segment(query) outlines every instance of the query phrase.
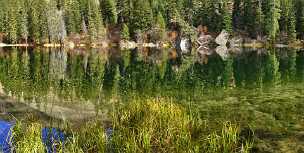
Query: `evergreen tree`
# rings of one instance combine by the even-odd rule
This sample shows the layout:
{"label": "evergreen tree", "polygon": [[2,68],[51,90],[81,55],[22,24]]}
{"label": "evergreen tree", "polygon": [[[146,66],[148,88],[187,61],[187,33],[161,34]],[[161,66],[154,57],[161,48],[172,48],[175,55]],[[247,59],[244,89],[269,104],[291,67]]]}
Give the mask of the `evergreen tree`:
{"label": "evergreen tree", "polygon": [[159,27],[159,29],[160,29],[164,32],[166,29],[166,25],[165,20],[161,12],[159,12],[156,18],[156,22],[155,22],[157,27]]}
{"label": "evergreen tree", "polygon": [[1,20],[0,25],[0,32],[4,32],[5,30],[5,16],[6,12],[5,9],[6,11],[6,6],[4,0],[0,0],[0,7],[1,5],[0,14],[0,22]]}
{"label": "evergreen tree", "polygon": [[125,24],[122,25],[121,38],[124,40],[126,40],[130,39],[130,35],[128,26]]}
{"label": "evergreen tree", "polygon": [[281,10],[280,26],[280,30],[285,33],[288,34],[289,38],[292,40],[296,38],[296,28],[295,24],[296,24],[295,17],[294,4],[292,0],[281,0]]}
{"label": "evergreen tree", "polygon": [[133,1],[131,0],[116,0],[117,2],[116,6],[117,8],[117,17],[118,23],[124,23],[128,24],[129,20],[130,20],[130,16],[131,10],[133,7]]}
{"label": "evergreen tree", "polygon": [[232,18],[233,22],[233,26],[235,29],[239,29],[243,27],[242,26],[243,22],[242,24],[243,17],[242,0],[236,0],[234,1],[233,12]]}
{"label": "evergreen tree", "polygon": [[105,30],[103,26],[102,17],[99,7],[99,1],[97,0],[88,0],[88,4],[87,8],[88,12],[88,29],[91,41],[98,40],[96,39],[100,38],[105,35]]}
{"label": "evergreen tree", "polygon": [[257,36],[261,36],[264,30],[264,15],[262,9],[262,4],[261,0],[245,0],[244,3],[244,15],[243,22],[246,28],[245,28],[247,32],[248,32],[250,37],[256,38]]}
{"label": "evergreen tree", "polygon": [[193,0],[194,13],[194,17],[193,21],[195,26],[201,25],[205,25],[206,26],[211,27],[212,17],[212,10],[210,9],[212,6],[211,2],[213,1],[207,0],[202,1],[200,0]]}
{"label": "evergreen tree", "polygon": [[80,33],[81,29],[81,15],[80,4],[78,0],[65,0],[64,9],[65,18],[65,22],[67,26],[66,29],[69,34],[74,33]]}
{"label": "evergreen tree", "polygon": [[279,30],[279,20],[281,16],[280,13],[280,0],[267,0],[267,2],[265,8],[265,30],[268,36],[271,40],[275,40],[276,37]]}
{"label": "evergreen tree", "polygon": [[114,0],[102,0],[100,1],[101,7],[104,23],[106,24],[110,24],[110,25],[118,23],[117,22],[117,14],[115,2]]}
{"label": "evergreen tree", "polygon": [[162,40],[164,38],[166,29],[166,25],[165,20],[161,12],[160,11],[155,19],[155,27],[157,32],[157,36],[158,35],[160,40]]}
{"label": "evergreen tree", "polygon": [[25,1],[18,1],[19,4],[18,5],[19,7],[17,8],[18,12],[18,20],[17,18],[18,24],[18,36],[23,39],[27,42],[27,39],[29,35],[28,28],[28,17],[25,3],[23,2]]}
{"label": "evergreen tree", "polygon": [[184,11],[181,11],[181,13],[183,17],[183,18],[188,24],[192,25],[193,23],[193,18],[194,10],[193,6],[195,5],[194,0],[183,0],[182,3],[182,7]]}
{"label": "evergreen tree", "polygon": [[229,32],[232,32],[232,12],[231,12],[229,4],[230,4],[229,1],[230,0],[224,0],[222,3],[221,9],[222,11],[222,15],[223,17],[222,22],[223,26],[222,24],[222,29],[224,29]]}
{"label": "evergreen tree", "polygon": [[53,42],[63,42],[65,38],[66,34],[66,29],[64,21],[63,11],[58,9],[56,1],[49,1],[48,4],[48,13],[47,11],[48,19],[47,17],[48,23],[48,34],[49,32],[50,40]]}
{"label": "evergreen tree", "polygon": [[172,21],[168,21],[169,22],[173,21],[174,22],[175,22],[181,18],[182,17],[180,11],[181,13],[182,7],[182,1],[180,0],[167,0],[166,5],[166,7],[167,19]]}
{"label": "evergreen tree", "polygon": [[213,0],[215,1],[211,1],[209,6],[208,9],[208,16],[210,16],[209,22],[208,25],[210,31],[215,31],[215,32],[223,30],[220,28],[222,28],[221,26],[222,22],[220,21],[222,21],[220,17],[221,17],[220,10],[219,2],[218,1],[220,0]]}
{"label": "evergreen tree", "polygon": [[16,9],[15,8],[17,1],[18,0],[12,0],[6,3],[8,3],[8,11],[7,9],[8,13],[7,20],[6,19],[7,23],[6,25],[7,27],[6,33],[10,41],[10,42],[15,43],[17,42],[18,36],[18,10]]}
{"label": "evergreen tree", "polygon": [[264,32],[264,24],[265,18],[264,14],[262,10],[262,4],[261,0],[258,0],[257,5],[256,3],[257,8],[256,6],[255,19],[255,26],[256,36],[262,36]]}
{"label": "evergreen tree", "polygon": [[131,27],[131,32],[134,34],[136,30],[139,30],[146,31],[150,29],[153,22],[153,16],[152,9],[151,9],[149,1],[145,0],[138,0],[134,2],[134,7],[131,13],[131,21],[130,23]]}
{"label": "evergreen tree", "polygon": [[254,24],[254,6],[255,8],[253,0],[244,0],[244,15],[243,22],[244,20],[245,29],[251,34],[253,30],[255,25]]}
{"label": "evergreen tree", "polygon": [[48,37],[48,30],[47,17],[47,13],[45,10],[46,7],[47,9],[47,4],[45,0],[27,0],[28,15],[29,21],[29,34],[33,40],[34,41],[37,43],[43,43]]}
{"label": "evergreen tree", "polygon": [[158,14],[159,13],[165,14],[165,8],[166,2],[162,0],[149,0],[151,5],[151,7],[153,11],[153,15],[155,18]]}
{"label": "evergreen tree", "polygon": [[302,0],[296,0],[296,29],[298,37],[298,38],[303,39],[304,39],[304,1]]}

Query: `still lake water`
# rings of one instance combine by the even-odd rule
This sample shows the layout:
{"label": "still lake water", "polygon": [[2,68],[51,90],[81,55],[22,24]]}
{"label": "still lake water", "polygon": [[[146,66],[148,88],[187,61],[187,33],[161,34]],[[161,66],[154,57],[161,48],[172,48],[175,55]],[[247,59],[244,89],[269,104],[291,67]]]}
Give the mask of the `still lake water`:
{"label": "still lake water", "polygon": [[147,48],[143,49],[123,50],[113,48],[108,50],[90,49],[73,50],[36,48],[34,49],[6,48],[0,50],[0,89],[1,97],[0,118],[8,120],[14,117],[21,119],[28,114],[32,113],[44,119],[54,118],[80,122],[98,115],[106,119],[110,112],[115,110],[115,106],[129,102],[133,99],[146,99],[150,97],[166,98],[190,108],[200,113],[202,119],[207,121],[209,126],[216,126],[224,121],[231,121],[239,123],[243,127],[250,127],[261,140],[264,148],[286,150],[292,148],[300,150],[304,143],[304,51],[292,49],[244,49],[224,59],[216,53],[206,56],[197,56],[195,50],[189,55],[181,55],[179,51],[172,49],[162,50]]}

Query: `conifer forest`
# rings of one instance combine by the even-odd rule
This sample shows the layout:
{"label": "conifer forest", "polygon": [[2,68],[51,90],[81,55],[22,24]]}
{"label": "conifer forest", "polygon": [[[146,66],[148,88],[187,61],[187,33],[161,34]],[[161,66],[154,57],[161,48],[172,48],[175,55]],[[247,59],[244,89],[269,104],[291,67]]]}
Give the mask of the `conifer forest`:
{"label": "conifer forest", "polygon": [[163,38],[165,32],[171,30],[180,30],[184,36],[188,36],[195,35],[196,29],[199,25],[207,27],[209,32],[218,33],[224,29],[235,34],[239,34],[245,37],[256,39],[280,40],[284,38],[290,41],[297,39],[304,39],[304,2],[301,0],[8,0],[1,0],[0,3],[1,8],[0,13],[0,31],[4,42],[14,43],[27,41],[36,43],[59,42],[75,34],[80,34],[87,35],[90,41],[94,41],[105,37],[109,28],[118,25],[123,39],[135,39],[136,34],[152,31],[158,34],[157,38]]}

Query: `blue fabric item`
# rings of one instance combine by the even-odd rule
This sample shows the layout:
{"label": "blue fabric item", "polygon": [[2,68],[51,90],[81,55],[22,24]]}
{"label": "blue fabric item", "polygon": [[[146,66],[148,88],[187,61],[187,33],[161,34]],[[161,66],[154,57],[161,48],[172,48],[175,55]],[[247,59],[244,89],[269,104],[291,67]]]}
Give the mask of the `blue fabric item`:
{"label": "blue fabric item", "polygon": [[[55,128],[43,128],[42,131],[42,140],[47,149],[47,153],[56,153],[55,143],[56,144],[64,145],[65,139],[66,138],[65,134],[61,131]],[[12,133],[12,129],[14,125],[14,124],[9,122],[3,121],[0,120],[0,153],[11,153],[12,151],[12,144],[13,140]]]}
{"label": "blue fabric item", "polygon": [[65,139],[65,134],[61,131],[55,128],[43,128],[42,131],[42,140],[47,149],[47,153],[56,153],[56,144],[62,145],[62,147],[63,147]]}
{"label": "blue fabric item", "polygon": [[11,153],[12,141],[12,133],[11,129],[13,128],[13,124],[8,122],[2,121],[0,121],[0,152],[7,153]]}

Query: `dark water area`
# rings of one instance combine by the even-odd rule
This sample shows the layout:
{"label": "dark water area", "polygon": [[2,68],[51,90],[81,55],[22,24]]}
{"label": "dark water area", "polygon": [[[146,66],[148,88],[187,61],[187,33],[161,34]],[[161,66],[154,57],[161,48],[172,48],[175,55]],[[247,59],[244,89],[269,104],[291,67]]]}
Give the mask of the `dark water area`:
{"label": "dark water area", "polygon": [[[292,49],[243,49],[239,52],[224,58],[216,53],[210,55],[198,56],[195,50],[191,54],[185,55],[175,49],[162,50],[150,48],[127,50],[122,50],[114,48],[108,50],[92,49],[75,50],[35,48],[36,49],[7,48],[0,50],[0,90],[1,96],[0,119],[23,118],[28,112],[46,119],[53,118],[68,120],[80,121],[98,116],[105,119],[119,105],[130,102],[134,99],[163,98],[169,99],[199,113],[210,126],[216,126],[223,121],[232,121],[255,130],[258,137],[264,142],[262,147],[267,151],[268,145],[276,146],[271,149],[280,148],[281,151],[288,150],[291,146],[299,150],[303,149],[304,125],[304,51]],[[271,143],[275,141],[275,145]]]}

